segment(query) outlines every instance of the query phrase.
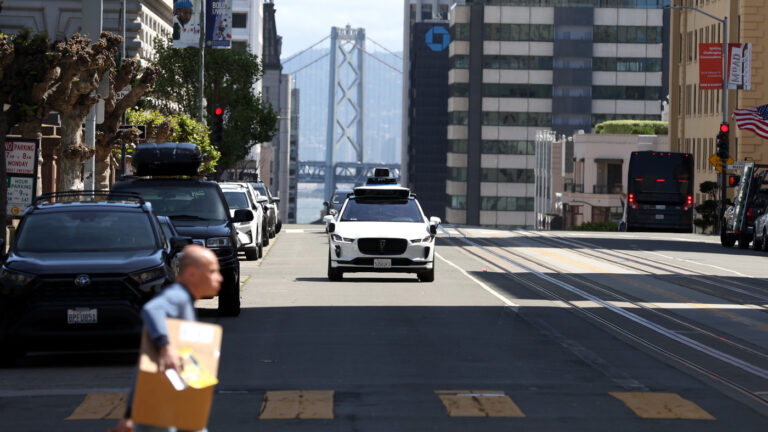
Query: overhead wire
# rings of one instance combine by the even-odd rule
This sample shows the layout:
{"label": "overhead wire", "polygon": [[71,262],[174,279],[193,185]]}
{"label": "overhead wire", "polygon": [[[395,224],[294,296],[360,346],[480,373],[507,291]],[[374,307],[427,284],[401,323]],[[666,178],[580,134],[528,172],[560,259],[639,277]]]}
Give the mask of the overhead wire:
{"label": "overhead wire", "polygon": [[321,43],[330,38],[330,35],[329,35],[305,49],[291,56],[286,59],[281,61],[282,65],[292,60],[298,56],[310,50]]}

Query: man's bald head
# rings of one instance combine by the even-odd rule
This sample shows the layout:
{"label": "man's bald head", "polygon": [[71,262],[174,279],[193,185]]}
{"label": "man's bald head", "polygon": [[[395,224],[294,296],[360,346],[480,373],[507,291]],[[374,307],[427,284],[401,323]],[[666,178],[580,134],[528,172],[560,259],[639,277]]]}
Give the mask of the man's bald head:
{"label": "man's bald head", "polygon": [[187,246],[183,249],[183,253],[179,261],[179,270],[177,278],[177,282],[183,284],[192,294],[194,298],[213,297],[218,293],[223,279],[219,271],[219,264],[216,256],[210,249],[197,245],[193,244]]}

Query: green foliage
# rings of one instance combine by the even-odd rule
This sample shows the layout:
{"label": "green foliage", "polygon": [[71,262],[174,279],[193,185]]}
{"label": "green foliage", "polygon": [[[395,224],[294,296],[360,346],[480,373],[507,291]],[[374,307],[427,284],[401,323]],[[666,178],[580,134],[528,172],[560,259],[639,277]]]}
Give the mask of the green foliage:
{"label": "green foliage", "polygon": [[126,113],[126,119],[129,124],[140,125],[146,125],[147,127],[156,128],[167,122],[171,125],[171,140],[175,142],[188,142],[196,144],[200,148],[203,158],[203,163],[200,170],[201,174],[209,174],[215,172],[217,164],[221,156],[220,152],[211,144],[209,137],[210,132],[207,127],[188,115],[184,114],[177,114],[165,116],[158,111],[150,110],[129,109]]}
{"label": "green foliage", "polygon": [[[258,143],[271,141],[277,130],[277,114],[260,94],[254,94],[253,90],[264,73],[259,57],[243,50],[229,49],[214,49],[205,51],[204,94],[207,104],[207,123],[212,124],[214,110],[218,107],[224,108],[223,138],[217,149],[222,153],[218,168],[222,170],[232,167],[234,163],[245,158],[253,146]],[[170,39],[156,38],[154,45],[157,55],[153,63],[162,70],[153,90],[156,109],[166,115],[179,112],[197,118],[199,114],[199,48],[173,49]]]}
{"label": "green foliage", "polygon": [[580,225],[571,227],[570,226],[570,230],[575,231],[618,231],[618,224],[614,222],[585,222]]}
{"label": "green foliage", "polygon": [[668,123],[660,121],[621,120],[613,120],[597,124],[595,127],[595,133],[600,134],[623,134],[636,135],[640,134],[651,135],[668,135]]}

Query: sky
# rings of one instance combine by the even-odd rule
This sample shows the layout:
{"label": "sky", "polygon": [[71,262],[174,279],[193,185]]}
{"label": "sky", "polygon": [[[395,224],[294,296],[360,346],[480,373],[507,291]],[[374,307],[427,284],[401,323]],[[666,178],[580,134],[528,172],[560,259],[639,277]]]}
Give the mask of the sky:
{"label": "sky", "polygon": [[[354,28],[364,28],[367,36],[393,52],[400,52],[403,48],[403,0],[274,0],[277,32],[282,38],[282,58],[284,59],[305,49],[329,35],[331,27],[345,27],[348,23]],[[370,51],[382,51],[379,47],[367,40],[366,49]],[[329,47],[329,41],[325,41],[316,48]]]}

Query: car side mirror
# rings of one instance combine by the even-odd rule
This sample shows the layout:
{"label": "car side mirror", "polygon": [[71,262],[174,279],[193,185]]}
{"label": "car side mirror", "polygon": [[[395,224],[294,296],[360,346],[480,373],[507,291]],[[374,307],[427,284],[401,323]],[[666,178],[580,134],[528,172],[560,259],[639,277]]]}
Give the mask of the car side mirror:
{"label": "car side mirror", "polygon": [[254,219],[253,212],[248,209],[236,209],[233,217],[231,222],[249,222]]}
{"label": "car side mirror", "polygon": [[173,251],[179,251],[188,245],[192,243],[192,238],[187,236],[175,236],[170,238],[170,246]]}
{"label": "car side mirror", "polygon": [[323,206],[327,208],[329,207],[329,203],[328,201],[324,201],[323,204]]}
{"label": "car side mirror", "polygon": [[437,235],[437,229],[441,222],[441,219],[437,217],[430,217],[430,222],[429,227],[430,235],[434,237],[435,236]]}
{"label": "car side mirror", "polygon": [[331,233],[335,231],[335,220],[334,216],[330,215],[327,215],[323,217],[323,221],[326,225],[326,232]]}
{"label": "car side mirror", "polygon": [[329,210],[330,215],[335,216],[339,213],[338,212],[336,209],[330,209],[330,212]]}
{"label": "car side mirror", "polygon": [[280,202],[280,198],[278,197],[273,197],[272,200],[272,202]]}

